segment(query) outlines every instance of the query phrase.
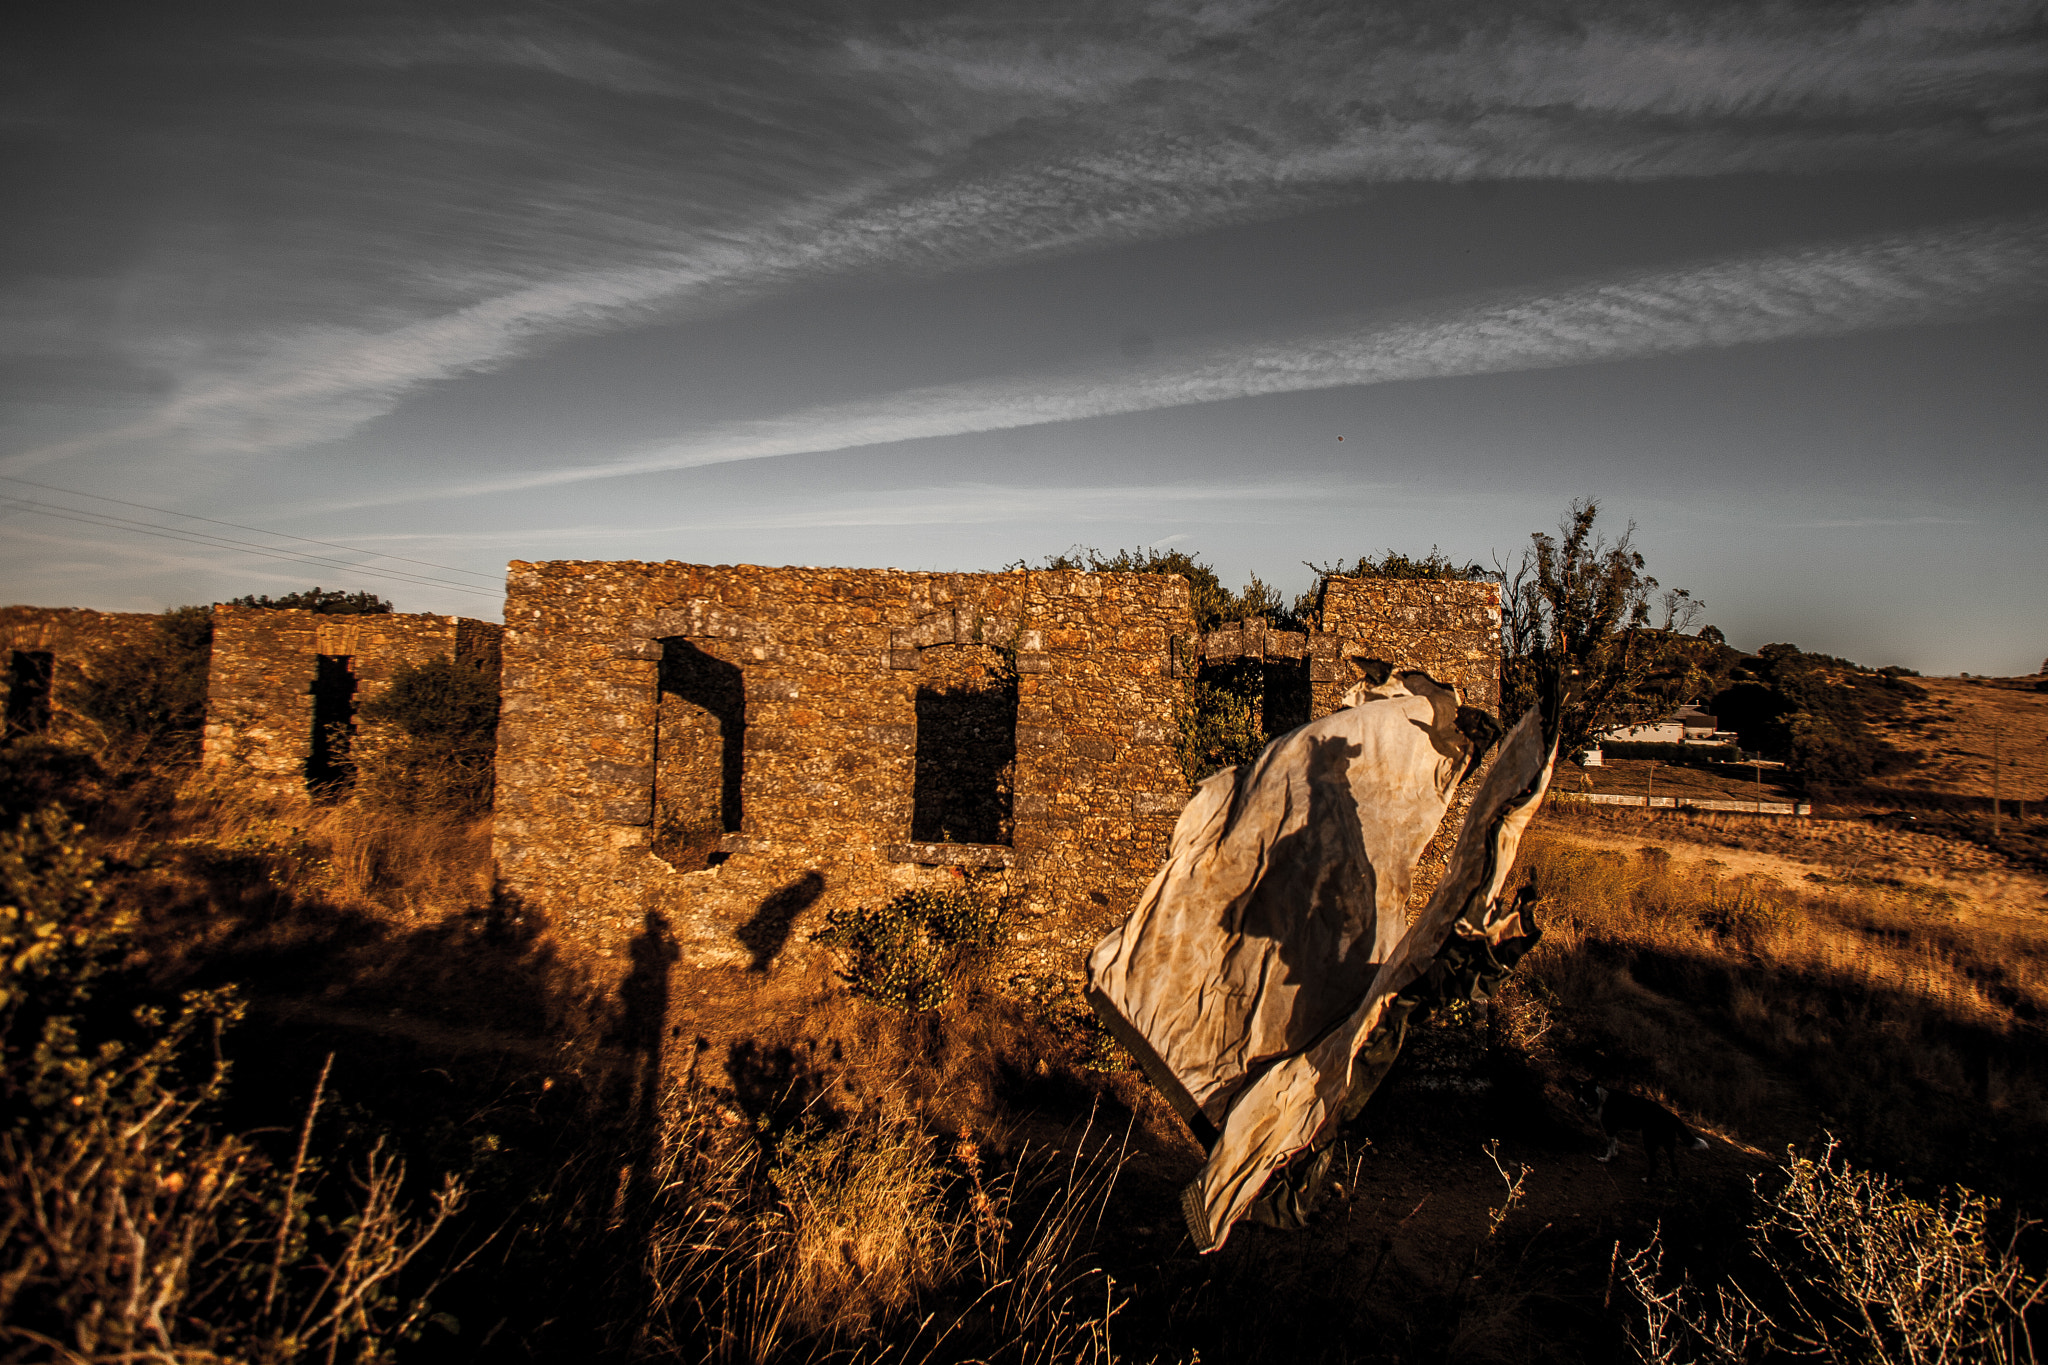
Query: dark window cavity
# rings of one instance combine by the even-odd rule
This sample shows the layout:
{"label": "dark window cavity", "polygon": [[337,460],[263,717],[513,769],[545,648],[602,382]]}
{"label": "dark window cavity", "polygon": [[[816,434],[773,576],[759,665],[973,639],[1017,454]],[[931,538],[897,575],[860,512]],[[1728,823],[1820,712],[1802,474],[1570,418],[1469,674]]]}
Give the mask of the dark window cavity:
{"label": "dark window cavity", "polygon": [[357,682],[349,655],[317,655],[315,677],[311,686],[312,712],[310,743],[305,772],[307,788],[317,794],[331,794],[346,790],[352,781],[348,761],[355,724]]}
{"label": "dark window cavity", "polygon": [[663,641],[657,708],[653,852],[680,870],[695,871],[719,862],[722,835],[742,830],[742,783],[746,720],[743,680],[740,667],[716,657],[697,643],[676,637]]}
{"label": "dark window cavity", "polygon": [[916,699],[916,754],[911,838],[914,842],[1008,845],[1012,842],[1018,687],[1013,659],[1001,650],[981,645],[940,645],[920,650]]}
{"label": "dark window cavity", "polygon": [[9,736],[46,733],[51,726],[51,696],[55,657],[48,651],[17,650],[12,652],[5,712],[5,733]]}

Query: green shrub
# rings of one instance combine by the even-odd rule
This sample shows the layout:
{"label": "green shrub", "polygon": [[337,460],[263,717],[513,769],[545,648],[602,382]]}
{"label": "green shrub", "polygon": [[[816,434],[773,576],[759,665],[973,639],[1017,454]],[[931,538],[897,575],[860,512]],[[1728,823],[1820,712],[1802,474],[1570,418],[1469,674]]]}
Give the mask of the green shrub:
{"label": "green shrub", "polygon": [[831,911],[819,940],[844,951],[848,959],[842,974],[856,992],[897,1010],[921,1012],[937,1008],[951,997],[955,980],[979,967],[1000,939],[1001,909],[973,891],[912,890],[881,904]]}
{"label": "green shrub", "polygon": [[85,830],[54,806],[21,816],[14,830],[0,833],[0,1042],[12,1058],[17,1044],[5,1032],[23,1005],[35,999],[60,1008],[77,1003],[87,983],[118,948],[124,920],[104,913],[99,881],[101,862],[85,845]]}
{"label": "green shrub", "polygon": [[351,745],[357,795],[368,804],[417,813],[439,811],[472,814],[488,809],[492,801],[499,691],[496,677],[462,661],[436,660],[402,668],[384,693],[359,707],[358,718],[373,727],[356,734]]}
{"label": "green shrub", "polygon": [[1178,708],[1179,730],[1178,755],[1183,772],[1191,785],[1221,770],[1256,759],[1267,742],[1258,714],[1257,697],[1223,684],[1190,679],[1184,686]]}

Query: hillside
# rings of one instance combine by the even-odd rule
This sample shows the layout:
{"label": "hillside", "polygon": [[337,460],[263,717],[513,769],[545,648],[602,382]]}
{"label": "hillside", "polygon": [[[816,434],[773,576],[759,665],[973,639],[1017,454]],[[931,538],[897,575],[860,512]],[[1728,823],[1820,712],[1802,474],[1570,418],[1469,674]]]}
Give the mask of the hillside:
{"label": "hillside", "polygon": [[1920,757],[1910,768],[1883,777],[1872,785],[1904,791],[1987,799],[1993,794],[1992,763],[1995,751],[2000,765],[1998,787],[2004,800],[2032,804],[2048,801],[2048,689],[2048,673],[2016,678],[1926,678],[1913,680],[1920,695],[1910,696],[1900,714],[1871,726],[1884,741]]}

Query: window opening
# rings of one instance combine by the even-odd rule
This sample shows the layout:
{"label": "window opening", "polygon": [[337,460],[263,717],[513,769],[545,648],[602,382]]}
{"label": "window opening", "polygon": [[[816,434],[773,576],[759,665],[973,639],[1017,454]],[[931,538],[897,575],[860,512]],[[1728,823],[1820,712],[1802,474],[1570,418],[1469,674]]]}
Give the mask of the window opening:
{"label": "window opening", "polygon": [[55,656],[50,651],[15,650],[11,657],[8,692],[5,710],[5,732],[7,736],[46,733],[51,727],[51,698]]}
{"label": "window opening", "polygon": [[316,794],[338,794],[353,785],[349,759],[355,724],[357,681],[352,668],[352,655],[317,655],[315,677],[309,690],[312,698],[311,736],[304,776],[308,789]]}
{"label": "window opening", "polygon": [[920,843],[954,843],[1008,846],[1012,841],[1018,687],[1014,659],[1002,650],[982,645],[939,645],[920,650],[916,699],[916,752],[911,840]]}
{"label": "window opening", "polygon": [[1313,691],[1306,658],[1292,659],[1268,657],[1261,662],[1260,726],[1267,742],[1309,722],[1313,707]]}
{"label": "window opening", "polygon": [[743,814],[742,782],[746,721],[742,669],[684,638],[664,639],[657,704],[653,852],[682,871],[700,870],[720,862],[722,836],[741,831]]}

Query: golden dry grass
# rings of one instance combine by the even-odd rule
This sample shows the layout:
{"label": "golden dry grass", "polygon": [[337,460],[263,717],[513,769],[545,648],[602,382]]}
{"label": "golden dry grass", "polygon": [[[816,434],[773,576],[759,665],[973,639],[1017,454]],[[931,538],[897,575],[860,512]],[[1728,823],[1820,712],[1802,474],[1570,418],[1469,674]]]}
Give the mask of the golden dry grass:
{"label": "golden dry grass", "polygon": [[2023,923],[1965,919],[1942,891],[1866,878],[1813,878],[1796,885],[1760,876],[1717,875],[1650,845],[1633,854],[1583,846],[1557,834],[1540,834],[1525,845],[1521,869],[1542,886],[1550,908],[1544,935],[1509,998],[1528,1017],[1509,1025],[1585,1068],[1666,1097],[1679,1108],[1762,1146],[1809,1136],[1815,1123],[1830,1123],[1864,1154],[1953,1179],[2038,1183],[2023,1154],[2048,1134],[2048,1069],[2040,1021],[2048,1015],[2048,934]]}

